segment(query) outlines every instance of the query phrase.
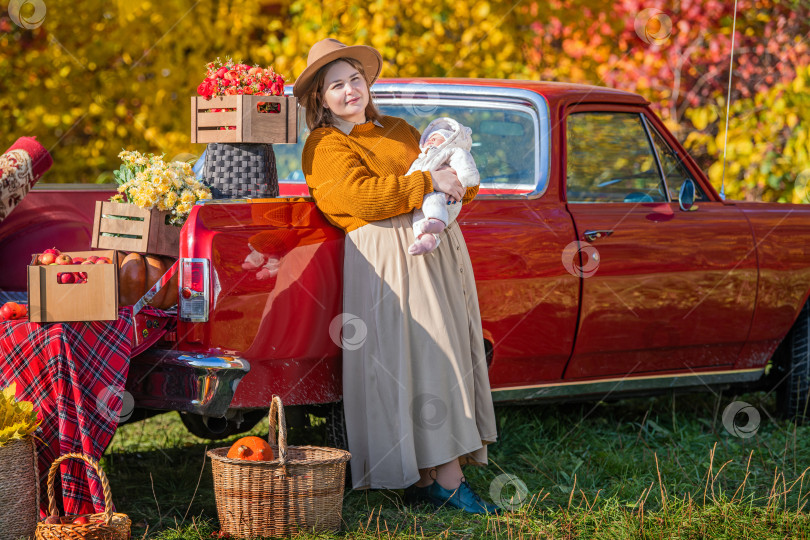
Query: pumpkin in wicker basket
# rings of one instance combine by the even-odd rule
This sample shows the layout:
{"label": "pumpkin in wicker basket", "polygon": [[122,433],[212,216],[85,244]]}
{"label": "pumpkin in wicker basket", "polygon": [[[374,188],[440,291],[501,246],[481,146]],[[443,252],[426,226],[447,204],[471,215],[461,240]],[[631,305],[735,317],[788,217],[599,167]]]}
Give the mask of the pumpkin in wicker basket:
{"label": "pumpkin in wicker basket", "polygon": [[258,437],[252,436],[247,436],[238,440],[232,445],[227,454],[227,458],[232,459],[240,459],[256,461],[271,461],[275,458],[273,450],[269,443]]}
{"label": "pumpkin in wicker basket", "polygon": [[[274,394],[270,410],[268,442],[276,450],[277,459],[270,461],[254,461],[243,459],[230,459],[228,447],[208,451],[207,455],[211,458],[217,511],[222,532],[240,538],[251,538],[257,536],[286,536],[300,532],[334,532],[340,529],[346,465],[351,456],[349,452],[339,449],[310,446],[288,446],[286,439],[286,422],[280,397]],[[278,428],[278,439],[276,445],[276,428]]]}
{"label": "pumpkin in wicker basket", "polygon": [[[106,476],[95,460],[82,454],[74,453],[69,453],[61,456],[54,461],[49,470],[47,481],[47,488],[50,516],[36,524],[35,540],[128,540],[130,536],[131,520],[126,514],[114,513],[110,486]],[[103,489],[106,510],[102,513],[65,516],[59,516],[56,504],[55,496],[54,481],[61,462],[72,458],[83,460],[93,468],[101,481]]]}

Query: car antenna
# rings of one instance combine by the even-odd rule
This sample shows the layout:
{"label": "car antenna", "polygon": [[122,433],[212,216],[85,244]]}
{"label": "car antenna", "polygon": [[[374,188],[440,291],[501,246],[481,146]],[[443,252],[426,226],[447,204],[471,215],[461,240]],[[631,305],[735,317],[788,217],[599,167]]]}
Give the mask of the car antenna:
{"label": "car antenna", "polygon": [[724,182],[725,176],[727,143],[730,105],[731,87],[733,68],[734,47],[736,26],[737,4],[737,0],[734,3],[733,26],[732,31],[731,50],[729,70],[728,88],[726,106],[726,114],[724,138],[723,157],[723,161],[720,194],[719,192],[721,200],[725,200],[725,186]]}

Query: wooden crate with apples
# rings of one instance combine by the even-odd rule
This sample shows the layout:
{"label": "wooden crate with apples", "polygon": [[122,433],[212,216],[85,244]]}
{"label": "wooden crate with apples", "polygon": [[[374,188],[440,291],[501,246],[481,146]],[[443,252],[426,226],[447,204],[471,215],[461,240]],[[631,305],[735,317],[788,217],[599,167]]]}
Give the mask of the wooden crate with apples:
{"label": "wooden crate with apples", "polygon": [[296,143],[298,139],[298,115],[297,98],[290,96],[229,95],[213,97],[209,99],[199,96],[191,96],[191,143],[246,143],[267,144]]}
{"label": "wooden crate with apples", "polygon": [[47,250],[41,254],[34,254],[27,270],[28,282],[28,317],[30,322],[55,322],[113,320],[118,319],[118,252],[113,250],[70,252],[59,252],[55,250]]}
{"label": "wooden crate with apples", "polygon": [[101,249],[111,249],[179,257],[179,243],[181,227],[165,223],[170,212],[153,209],[149,210],[141,208],[133,204],[104,201],[96,201],[91,247]]}

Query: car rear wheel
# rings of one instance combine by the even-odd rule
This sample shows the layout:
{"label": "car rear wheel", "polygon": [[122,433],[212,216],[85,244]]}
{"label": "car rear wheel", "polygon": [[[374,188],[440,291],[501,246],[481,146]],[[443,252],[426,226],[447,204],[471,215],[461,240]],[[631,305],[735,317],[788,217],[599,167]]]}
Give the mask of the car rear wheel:
{"label": "car rear wheel", "polygon": [[785,418],[794,420],[800,424],[805,423],[808,419],[810,391],[810,304],[806,304],[800,313],[793,326],[777,350],[775,366],[777,370],[776,378],[779,382],[777,388],[777,404],[778,412]]}
{"label": "car rear wheel", "polygon": [[203,439],[218,440],[224,439],[236,434],[244,433],[250,430],[261,420],[267,416],[267,411],[259,409],[247,411],[243,413],[238,413],[232,418],[222,418],[206,417],[196,414],[183,412],[179,413],[182,421],[187,430],[194,435]]}

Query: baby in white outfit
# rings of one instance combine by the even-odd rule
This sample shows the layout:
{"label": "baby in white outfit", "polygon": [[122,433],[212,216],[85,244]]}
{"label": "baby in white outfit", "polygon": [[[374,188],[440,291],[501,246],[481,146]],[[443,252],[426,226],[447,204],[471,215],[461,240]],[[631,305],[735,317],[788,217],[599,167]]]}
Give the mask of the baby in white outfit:
{"label": "baby in white outfit", "polygon": [[[418,170],[425,171],[433,171],[445,164],[455,170],[458,178],[465,189],[479,184],[480,178],[475,162],[470,152],[472,146],[471,129],[450,118],[442,117],[431,122],[420,137],[421,152],[411,166],[406,175]],[[461,209],[461,203],[449,204],[445,193],[434,191],[424,196],[422,207],[414,211],[413,224],[415,240],[408,250],[411,255],[421,255],[433,251],[440,243],[440,233],[457,218]]]}

